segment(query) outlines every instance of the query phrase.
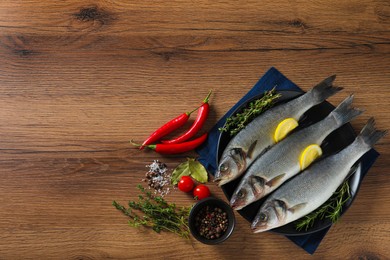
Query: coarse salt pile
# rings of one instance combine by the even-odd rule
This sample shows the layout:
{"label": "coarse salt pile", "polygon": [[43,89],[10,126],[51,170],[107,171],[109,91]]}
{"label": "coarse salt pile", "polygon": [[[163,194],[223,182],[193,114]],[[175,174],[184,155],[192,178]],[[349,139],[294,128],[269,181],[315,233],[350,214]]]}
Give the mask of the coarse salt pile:
{"label": "coarse salt pile", "polygon": [[166,164],[163,163],[157,160],[154,160],[150,165],[146,165],[149,169],[149,171],[145,174],[145,178],[142,181],[147,182],[149,190],[150,189],[154,189],[154,194],[157,194],[162,197],[170,192],[170,187],[169,187],[171,180],[171,175],[168,171]]}

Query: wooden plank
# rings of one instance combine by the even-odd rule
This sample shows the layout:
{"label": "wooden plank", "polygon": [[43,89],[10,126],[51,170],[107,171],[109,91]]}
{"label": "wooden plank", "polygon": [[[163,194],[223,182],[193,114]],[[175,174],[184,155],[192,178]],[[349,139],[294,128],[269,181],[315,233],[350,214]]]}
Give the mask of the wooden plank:
{"label": "wooden plank", "polygon": [[[355,105],[366,112],[351,123],[358,132],[370,116],[375,116],[379,129],[390,129],[390,111],[388,105],[390,94],[390,6],[388,1],[373,0],[349,1],[178,1],[131,2],[127,1],[4,1],[0,3],[0,253],[0,259],[77,259],[92,258],[137,259],[141,258],[180,259],[197,256],[203,259],[288,259],[292,256],[307,260],[312,257],[284,237],[273,233],[251,234],[248,222],[237,214],[237,226],[231,238],[219,246],[206,246],[192,239],[187,241],[169,233],[155,234],[152,230],[136,229],[127,226],[127,219],[111,206],[113,199],[123,203],[137,198],[136,184],[141,183],[146,170],[145,166],[155,159],[165,162],[171,170],[188,156],[196,156],[195,152],[174,156],[162,156],[150,151],[140,151],[130,145],[129,139],[141,141],[157,127],[179,114],[197,105],[212,88],[211,111],[203,131],[209,130],[257,81],[273,65],[305,91],[327,76],[337,74],[337,84],[344,87],[344,91],[328,100],[335,105],[351,93],[355,94]],[[385,138],[375,147],[381,155],[364,180],[353,205],[325,237],[314,256],[320,259],[389,259],[390,233],[389,201],[390,181],[387,174],[390,170],[389,136]],[[194,202],[191,197],[176,190],[167,196],[167,200],[182,206],[191,206]],[[225,198],[220,188],[209,182],[214,197]]]}

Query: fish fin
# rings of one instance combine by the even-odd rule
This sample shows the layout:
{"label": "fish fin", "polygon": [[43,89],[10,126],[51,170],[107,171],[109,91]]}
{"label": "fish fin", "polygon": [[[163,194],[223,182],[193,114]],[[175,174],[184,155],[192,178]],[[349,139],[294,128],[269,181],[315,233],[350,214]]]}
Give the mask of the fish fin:
{"label": "fish fin", "polygon": [[282,178],[286,175],[286,173],[282,173],[284,174],[281,174],[266,182],[266,185],[270,187],[274,186],[280,182]]}
{"label": "fish fin", "polygon": [[270,150],[272,146],[267,146],[269,147],[264,148],[262,151],[257,157],[258,158],[265,154],[268,150]]}
{"label": "fish fin", "polygon": [[318,103],[319,103],[343,89],[341,87],[337,87],[333,86],[333,81],[335,80],[336,76],[337,75],[333,75],[324,80],[315,86],[311,91],[313,93],[314,97]]}
{"label": "fish fin", "polygon": [[358,163],[356,164],[354,164],[349,171],[346,177],[345,176],[345,180],[349,179],[352,175],[356,173],[357,169],[358,169],[360,164]]}
{"label": "fish fin", "polygon": [[252,159],[254,148],[256,147],[257,141],[256,139],[250,146],[247,152],[247,157]]}
{"label": "fish fin", "polygon": [[383,131],[377,130],[375,127],[375,122],[374,118],[370,118],[367,123],[363,128],[360,133],[356,139],[356,141],[362,143],[369,148],[370,148],[376,143],[384,136],[389,132],[387,130]]}
{"label": "fish fin", "polygon": [[355,96],[351,95],[350,96],[343,100],[329,115],[329,117],[334,119],[335,120],[337,125],[339,126],[343,125],[362,113],[363,113],[363,110],[351,107],[354,97]]}
{"label": "fish fin", "polygon": [[292,207],[288,208],[288,212],[289,211],[293,213],[296,211],[305,207],[307,203],[299,203],[301,204],[297,204]]}

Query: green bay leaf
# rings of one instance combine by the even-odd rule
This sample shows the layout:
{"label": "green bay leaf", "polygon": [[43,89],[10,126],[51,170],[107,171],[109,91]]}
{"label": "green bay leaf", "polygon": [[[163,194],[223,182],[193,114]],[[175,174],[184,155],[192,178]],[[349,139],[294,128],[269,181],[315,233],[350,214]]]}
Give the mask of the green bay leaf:
{"label": "green bay leaf", "polygon": [[182,176],[187,176],[191,174],[189,164],[189,160],[187,160],[187,161],[180,164],[175,168],[172,174],[171,181],[172,184],[175,185],[177,184]]}
{"label": "green bay leaf", "polygon": [[181,176],[190,176],[197,181],[201,183],[206,183],[208,180],[208,175],[207,171],[201,163],[192,158],[187,158],[187,161],[180,164],[175,168],[172,174],[171,181],[172,185],[177,185],[180,180]]}
{"label": "green bay leaf", "polygon": [[206,183],[208,179],[208,174],[206,170],[202,164],[194,159],[188,159],[189,167],[191,173],[191,177],[201,183]]}

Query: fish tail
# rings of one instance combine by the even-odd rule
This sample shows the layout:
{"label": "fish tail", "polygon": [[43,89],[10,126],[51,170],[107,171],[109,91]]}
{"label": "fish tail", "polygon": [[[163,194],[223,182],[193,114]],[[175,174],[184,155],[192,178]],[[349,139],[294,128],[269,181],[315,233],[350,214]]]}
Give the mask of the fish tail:
{"label": "fish tail", "polygon": [[314,87],[311,91],[315,100],[316,103],[319,103],[343,89],[342,87],[333,86],[333,83],[336,77],[336,75],[332,75],[321,82]]}
{"label": "fish tail", "polygon": [[351,95],[345,99],[330,113],[329,117],[333,118],[336,122],[336,126],[341,126],[350,121],[354,118],[363,113],[365,111],[355,108],[351,107],[354,97],[355,96]]}
{"label": "fish tail", "polygon": [[368,121],[366,125],[365,125],[356,139],[357,142],[362,143],[369,148],[373,147],[381,138],[385,136],[388,132],[387,130],[381,131],[376,129],[375,126],[375,120],[372,116]]}

